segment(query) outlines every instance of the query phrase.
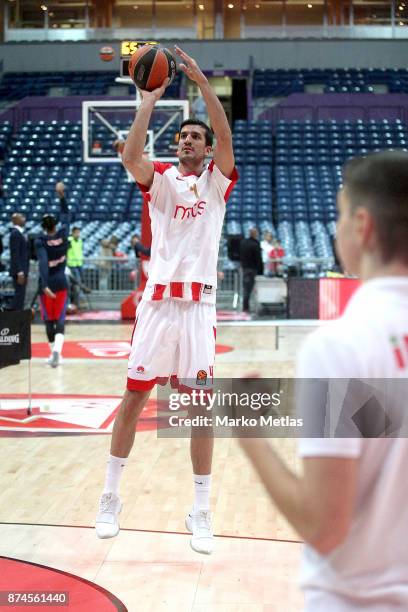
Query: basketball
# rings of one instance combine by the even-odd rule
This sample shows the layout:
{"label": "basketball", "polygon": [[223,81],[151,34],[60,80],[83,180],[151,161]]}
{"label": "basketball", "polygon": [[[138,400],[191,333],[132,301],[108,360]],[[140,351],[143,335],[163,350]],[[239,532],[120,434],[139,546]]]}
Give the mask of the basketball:
{"label": "basketball", "polygon": [[114,49],[109,46],[105,46],[100,49],[100,53],[99,54],[102,61],[108,62],[114,59],[115,53]]}
{"label": "basketball", "polygon": [[138,87],[143,90],[152,91],[161,86],[164,80],[168,77],[172,81],[176,74],[176,62],[174,57],[168,49],[157,46],[147,45],[143,45],[133,54],[129,63],[129,75]]}

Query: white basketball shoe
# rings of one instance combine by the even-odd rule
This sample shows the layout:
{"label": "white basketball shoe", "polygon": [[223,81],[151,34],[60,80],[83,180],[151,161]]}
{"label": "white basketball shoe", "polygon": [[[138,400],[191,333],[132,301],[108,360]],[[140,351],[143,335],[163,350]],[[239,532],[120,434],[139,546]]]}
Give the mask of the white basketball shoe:
{"label": "white basketball shoe", "polygon": [[52,367],[52,368],[56,368],[58,365],[62,365],[63,359],[61,355],[61,354],[56,351],[53,351],[49,357],[47,358],[46,363]]}
{"label": "white basketball shoe", "polygon": [[112,493],[102,494],[98,515],[97,514],[95,527],[98,538],[105,539],[114,537],[118,534],[120,529],[118,517],[122,509],[122,505],[118,496]]}
{"label": "white basketball shoe", "polygon": [[213,552],[214,544],[214,538],[211,527],[211,513],[208,511],[202,511],[196,512],[192,511],[186,516],[185,525],[187,530],[192,533],[192,537],[190,541],[191,548],[196,552],[203,554],[210,554]]}

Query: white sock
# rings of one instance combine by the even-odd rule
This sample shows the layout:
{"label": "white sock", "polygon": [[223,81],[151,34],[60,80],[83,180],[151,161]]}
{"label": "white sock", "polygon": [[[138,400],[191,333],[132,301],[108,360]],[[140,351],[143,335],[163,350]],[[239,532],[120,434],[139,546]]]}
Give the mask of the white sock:
{"label": "white sock", "polygon": [[60,333],[57,333],[55,336],[53,351],[55,351],[61,354],[63,346],[64,340],[64,334]]}
{"label": "white sock", "polygon": [[54,345],[51,343],[49,343],[50,350],[50,354],[51,356],[54,349]]}
{"label": "white sock", "polygon": [[197,475],[193,474],[194,488],[194,501],[193,512],[208,511],[210,506],[211,475]]}
{"label": "white sock", "polygon": [[110,455],[107,466],[105,484],[103,494],[108,493],[113,493],[118,496],[120,478],[122,474],[124,468],[126,464],[127,458],[123,458],[117,457]]}

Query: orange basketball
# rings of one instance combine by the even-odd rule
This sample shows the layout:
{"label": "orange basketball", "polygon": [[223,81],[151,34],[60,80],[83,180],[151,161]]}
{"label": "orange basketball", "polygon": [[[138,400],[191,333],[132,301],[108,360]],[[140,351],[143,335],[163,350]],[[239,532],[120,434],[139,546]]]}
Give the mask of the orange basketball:
{"label": "orange basketball", "polygon": [[169,78],[170,82],[174,79],[176,72],[176,62],[174,57],[168,49],[159,46],[143,45],[133,54],[129,63],[129,75],[138,87],[143,90],[150,91],[160,87],[165,79]]}
{"label": "orange basketball", "polygon": [[113,48],[109,46],[105,46],[100,49],[100,58],[101,60],[106,62],[110,61],[114,59],[115,53]]}

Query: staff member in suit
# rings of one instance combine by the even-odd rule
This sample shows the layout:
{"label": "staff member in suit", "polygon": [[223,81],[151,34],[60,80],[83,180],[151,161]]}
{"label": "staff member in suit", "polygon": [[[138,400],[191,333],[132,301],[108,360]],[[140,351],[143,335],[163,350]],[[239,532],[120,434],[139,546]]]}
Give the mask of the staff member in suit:
{"label": "staff member in suit", "polygon": [[12,310],[23,310],[29,269],[29,254],[27,238],[24,233],[24,228],[26,221],[25,215],[18,213],[14,213],[11,218],[13,226],[10,233],[10,274],[12,278],[15,291],[10,308]]}
{"label": "staff member in suit", "polygon": [[241,241],[240,246],[240,261],[243,274],[243,312],[250,312],[250,298],[255,282],[255,276],[263,274],[263,266],[261,245],[258,239],[258,231],[256,227],[252,227],[249,231],[249,237]]}

